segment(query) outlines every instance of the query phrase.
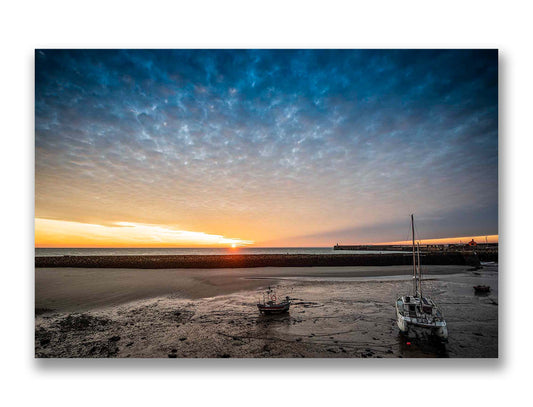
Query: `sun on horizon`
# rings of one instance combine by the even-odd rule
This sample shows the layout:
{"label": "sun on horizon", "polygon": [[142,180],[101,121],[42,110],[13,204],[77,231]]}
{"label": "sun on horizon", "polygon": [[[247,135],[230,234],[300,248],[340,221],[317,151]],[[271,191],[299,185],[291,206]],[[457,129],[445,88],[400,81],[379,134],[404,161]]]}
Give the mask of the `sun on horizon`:
{"label": "sun on horizon", "polygon": [[[141,248],[202,247],[221,248],[225,247],[233,249],[250,246],[261,247],[326,247],[333,246],[333,243],[319,246],[308,246],[295,243],[283,246],[275,245],[257,245],[255,241],[236,238],[231,238],[220,235],[180,230],[173,227],[125,222],[118,222],[112,225],[103,225],[36,218],[35,223],[35,248]],[[472,239],[479,243],[498,243],[498,235],[490,235],[486,236],[474,236],[452,237],[432,239],[417,239],[423,244],[439,244],[466,243]],[[411,240],[373,243],[363,242],[345,242],[346,245],[410,244]]]}

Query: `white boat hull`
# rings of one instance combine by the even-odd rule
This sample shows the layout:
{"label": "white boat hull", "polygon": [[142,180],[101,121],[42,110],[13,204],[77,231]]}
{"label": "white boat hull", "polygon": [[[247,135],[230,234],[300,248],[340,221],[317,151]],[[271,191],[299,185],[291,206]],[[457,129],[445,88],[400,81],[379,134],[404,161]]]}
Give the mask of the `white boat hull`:
{"label": "white boat hull", "polygon": [[446,322],[444,320],[440,321],[422,321],[417,318],[413,318],[403,315],[398,307],[398,302],[397,300],[396,307],[397,325],[400,331],[405,335],[413,334],[416,335],[426,335],[433,336],[443,341],[447,341],[448,337],[448,331]]}

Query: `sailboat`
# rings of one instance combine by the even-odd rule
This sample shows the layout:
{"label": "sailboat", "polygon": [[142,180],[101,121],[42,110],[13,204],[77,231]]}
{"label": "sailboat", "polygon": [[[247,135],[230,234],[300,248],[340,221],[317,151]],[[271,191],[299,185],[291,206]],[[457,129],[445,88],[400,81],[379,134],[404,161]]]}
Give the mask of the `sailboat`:
{"label": "sailboat", "polygon": [[429,297],[423,296],[422,289],[422,278],[420,264],[420,246],[415,251],[415,240],[414,217],[411,213],[411,226],[413,238],[412,243],[413,267],[413,295],[406,295],[397,299],[396,304],[397,325],[403,334],[416,333],[425,333],[444,341],[448,340],[448,331],[446,322],[437,304]]}

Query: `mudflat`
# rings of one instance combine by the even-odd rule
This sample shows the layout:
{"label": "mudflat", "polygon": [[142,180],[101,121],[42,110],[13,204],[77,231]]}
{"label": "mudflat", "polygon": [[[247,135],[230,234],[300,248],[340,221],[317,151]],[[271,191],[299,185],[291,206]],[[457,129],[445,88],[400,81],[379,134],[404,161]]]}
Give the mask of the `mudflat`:
{"label": "mudflat", "polygon": [[[497,265],[492,264],[474,272],[463,266],[426,266],[426,293],[440,304],[449,325],[450,336],[448,344],[433,344],[415,339],[408,341],[399,333],[395,323],[394,301],[400,295],[411,291],[411,268],[407,266],[369,267],[279,267],[224,269],[128,269],[36,268],[35,275],[36,339],[35,344],[36,357],[157,357],[161,358],[216,357],[498,357],[498,280]],[[256,307],[261,290],[273,285],[281,296],[289,295],[294,300],[289,313],[276,316],[260,316]],[[483,296],[474,295],[472,285],[486,284],[491,286],[491,293]]]}
{"label": "mudflat", "polygon": [[[279,267],[223,269],[128,269],[38,268],[35,272],[35,306],[37,310],[48,309],[56,311],[82,311],[110,305],[116,305],[130,301],[172,294],[176,297],[195,299],[217,296],[245,290],[252,290],[273,283],[280,278],[300,277],[313,278],[342,278],[392,276],[410,276],[412,272],[411,266],[381,267],[372,267]],[[427,269],[428,276],[461,272],[465,270],[465,266],[433,266]]]}

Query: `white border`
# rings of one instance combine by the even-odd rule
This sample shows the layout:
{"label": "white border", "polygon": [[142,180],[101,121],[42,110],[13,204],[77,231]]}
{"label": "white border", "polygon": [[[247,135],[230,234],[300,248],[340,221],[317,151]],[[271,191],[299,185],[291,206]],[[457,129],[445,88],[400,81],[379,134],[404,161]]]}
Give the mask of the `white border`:
{"label": "white border", "polygon": [[[528,399],[531,327],[529,299],[533,285],[528,263],[521,254],[529,252],[531,228],[531,201],[529,191],[531,187],[531,109],[532,71],[530,12],[525,3],[503,3],[492,1],[453,1],[431,3],[426,1],[374,1],[361,4],[345,1],[197,1],[192,4],[173,1],[71,1],[11,2],[3,6],[1,82],[2,118],[2,255],[4,259],[2,293],[2,394],[8,405],[31,403],[38,406],[155,405],[212,403],[217,405],[266,404],[323,405],[393,405],[415,402],[408,388],[422,389],[423,402],[435,406],[471,403],[502,406],[510,397]],[[170,365],[167,360],[135,361],[34,361],[33,352],[33,49],[41,47],[110,48],[270,47],[407,48],[500,48],[500,273],[500,360],[442,360],[430,361],[396,360],[180,361]]]}

